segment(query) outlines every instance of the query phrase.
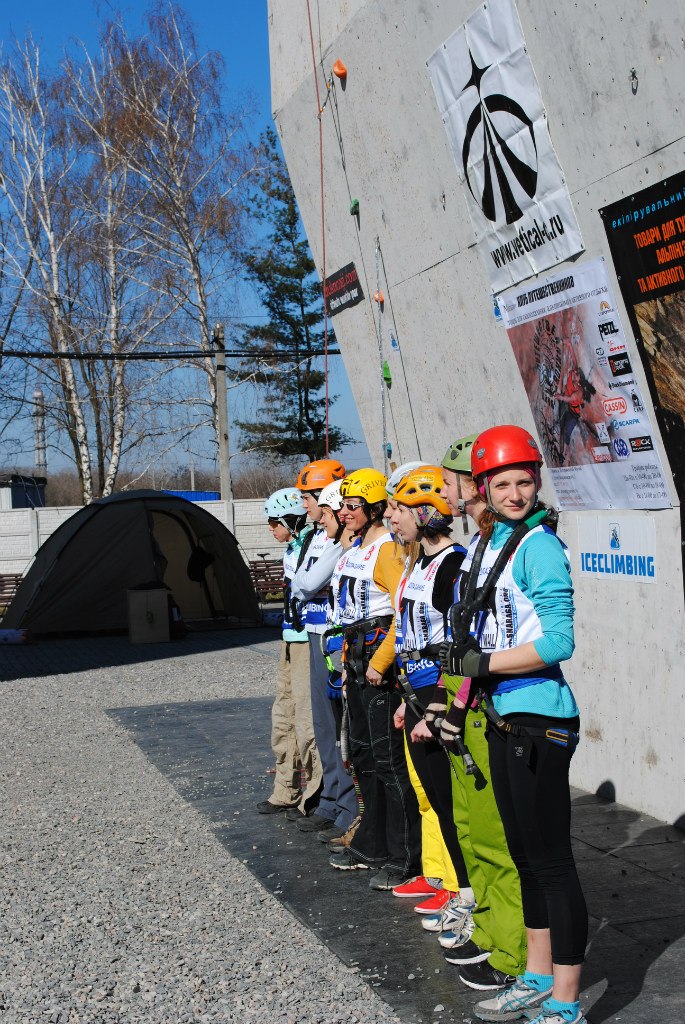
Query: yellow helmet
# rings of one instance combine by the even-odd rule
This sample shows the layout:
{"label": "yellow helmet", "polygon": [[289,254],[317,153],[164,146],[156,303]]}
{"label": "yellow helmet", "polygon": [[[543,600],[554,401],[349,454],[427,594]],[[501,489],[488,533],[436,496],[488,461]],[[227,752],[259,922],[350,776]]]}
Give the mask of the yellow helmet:
{"label": "yellow helmet", "polygon": [[409,472],[400,482],[393,497],[395,502],[413,508],[423,505],[430,505],[444,516],[451,516],[450,509],[442,495],[444,482],[440,468],[436,466],[426,466]]}
{"label": "yellow helmet", "polygon": [[349,473],[341,482],[341,494],[344,499],[353,498],[360,498],[370,505],[387,501],[386,487],[387,479],[383,473],[371,468],[363,468]]}

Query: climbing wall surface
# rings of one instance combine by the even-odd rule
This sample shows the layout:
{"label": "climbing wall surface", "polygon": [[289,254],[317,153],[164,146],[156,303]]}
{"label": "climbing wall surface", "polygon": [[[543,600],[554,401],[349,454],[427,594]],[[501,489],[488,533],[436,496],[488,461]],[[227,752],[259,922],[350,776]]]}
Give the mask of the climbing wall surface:
{"label": "climbing wall surface", "polygon": [[[385,298],[380,318],[383,353],[393,379],[386,393],[387,435],[395,462],[439,459],[452,438],[504,421],[535,430],[529,404],[505,329],[495,319],[490,288],[425,62],[475,10],[473,1],[309,0],[321,102],[336,58],[349,69],[344,89],[337,78],[322,115],[325,193],[327,275],[354,261],[366,300],[337,314],[333,322],[373,460],[382,468],[381,377],[377,337],[378,305],[371,299],[379,284]],[[668,0],[616,3],[521,0],[518,8],[529,53],[548,116],[550,134],[571,195],[585,245],[583,260],[605,256],[636,379],[645,396],[649,391],[631,333],[598,209],[685,169],[683,134],[685,8]],[[620,512],[621,521],[650,519],[656,521],[656,583],[587,578],[580,573],[579,532],[591,516],[600,519],[600,529],[616,519],[616,512],[563,512],[559,531],[569,546],[577,598],[577,650],[568,673],[582,709],[584,738],[574,762],[574,783],[593,790],[610,781],[621,801],[673,821],[685,812],[681,757],[684,611],[679,508]],[[316,264],[322,266],[319,131],[306,0],[269,0],[273,113]],[[653,434],[668,474],[668,463],[655,422]],[[359,216],[349,214],[352,199],[359,199]]]}

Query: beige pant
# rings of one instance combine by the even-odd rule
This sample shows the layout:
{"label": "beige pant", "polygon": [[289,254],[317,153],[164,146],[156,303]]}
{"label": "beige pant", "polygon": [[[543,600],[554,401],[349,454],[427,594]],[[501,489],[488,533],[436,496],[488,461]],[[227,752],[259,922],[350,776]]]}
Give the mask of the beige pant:
{"label": "beige pant", "polygon": [[271,744],[276,760],[276,772],[273,793],[269,798],[272,803],[298,805],[303,812],[309,809],[322,784],[322,769],[315,741],[311,707],[309,643],[305,642],[288,644],[283,641],[276,678],[276,692],[272,710],[272,725]]}

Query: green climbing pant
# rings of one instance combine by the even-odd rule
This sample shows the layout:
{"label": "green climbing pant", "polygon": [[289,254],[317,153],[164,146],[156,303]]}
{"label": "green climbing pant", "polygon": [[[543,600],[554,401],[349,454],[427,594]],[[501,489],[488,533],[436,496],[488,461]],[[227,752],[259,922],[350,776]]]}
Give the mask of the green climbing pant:
{"label": "green climbing pant", "polygon": [[[454,813],[459,839],[478,906],[473,916],[474,928],[473,940],[480,948],[491,950],[490,963],[494,968],[513,976],[523,973],[526,963],[526,940],[523,918],[519,875],[510,856],[492,788],[490,776],[485,714],[480,709],[468,711],[463,739],[480,771],[467,777],[461,757],[450,756],[456,769],[452,777]],[[449,705],[464,680],[459,677],[444,677]]]}

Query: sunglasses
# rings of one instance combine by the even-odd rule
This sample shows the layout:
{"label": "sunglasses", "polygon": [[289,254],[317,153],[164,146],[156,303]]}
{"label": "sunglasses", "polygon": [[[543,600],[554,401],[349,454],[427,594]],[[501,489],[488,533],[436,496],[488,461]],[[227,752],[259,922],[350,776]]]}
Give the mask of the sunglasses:
{"label": "sunglasses", "polygon": [[359,503],[355,504],[350,502],[343,502],[342,507],[347,510],[353,512],[363,507],[363,503]]}

